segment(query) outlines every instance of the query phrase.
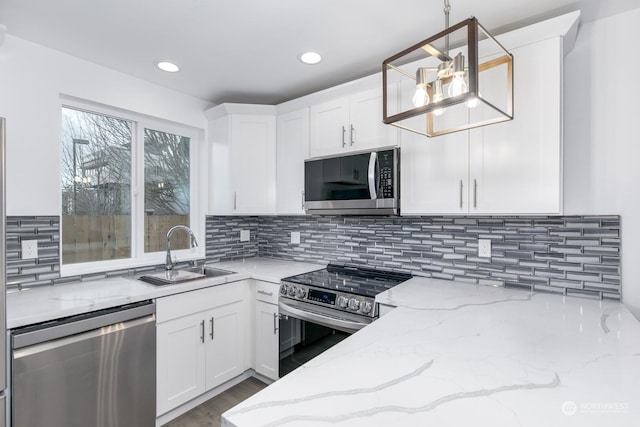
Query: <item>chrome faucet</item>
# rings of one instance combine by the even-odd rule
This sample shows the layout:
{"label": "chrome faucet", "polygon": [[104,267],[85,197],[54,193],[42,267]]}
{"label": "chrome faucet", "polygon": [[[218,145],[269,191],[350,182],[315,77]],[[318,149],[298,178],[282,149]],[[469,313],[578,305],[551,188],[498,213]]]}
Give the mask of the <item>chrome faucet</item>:
{"label": "chrome faucet", "polygon": [[189,233],[190,237],[190,248],[197,247],[198,245],[195,235],[192,230],[188,227],[183,225],[177,225],[168,230],[167,236],[167,250],[165,266],[165,270],[173,270],[174,266],[171,256],[171,237],[174,231],[180,229],[185,231]]}

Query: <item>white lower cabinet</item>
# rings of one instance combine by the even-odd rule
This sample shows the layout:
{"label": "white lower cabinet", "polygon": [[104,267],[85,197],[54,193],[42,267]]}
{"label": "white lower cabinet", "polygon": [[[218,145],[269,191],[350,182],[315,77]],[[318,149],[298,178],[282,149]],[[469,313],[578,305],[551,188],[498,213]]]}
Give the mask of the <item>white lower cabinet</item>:
{"label": "white lower cabinet", "polygon": [[276,381],[279,377],[279,326],[278,305],[277,305],[279,286],[278,284],[259,281],[255,281],[255,300],[254,321],[255,341],[254,368],[256,372]]}
{"label": "white lower cabinet", "polygon": [[249,366],[246,350],[249,333],[248,323],[249,313],[249,281],[241,281],[157,299],[157,414],[161,415],[181,405],[215,387],[243,373]]}
{"label": "white lower cabinet", "polygon": [[255,371],[273,380],[277,380],[279,376],[279,349],[278,306],[260,301],[256,301],[255,312]]}

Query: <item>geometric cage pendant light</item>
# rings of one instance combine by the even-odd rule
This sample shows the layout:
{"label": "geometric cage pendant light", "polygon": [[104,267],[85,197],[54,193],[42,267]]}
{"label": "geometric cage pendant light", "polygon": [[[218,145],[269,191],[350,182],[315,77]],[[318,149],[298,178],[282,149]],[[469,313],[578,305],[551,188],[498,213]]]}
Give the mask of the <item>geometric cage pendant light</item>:
{"label": "geometric cage pendant light", "polygon": [[432,137],[506,121],[513,119],[513,56],[472,17],[450,27],[448,21],[450,7],[449,1],[445,0],[445,30],[402,51],[385,60],[382,65],[383,87],[383,122],[425,136]]}

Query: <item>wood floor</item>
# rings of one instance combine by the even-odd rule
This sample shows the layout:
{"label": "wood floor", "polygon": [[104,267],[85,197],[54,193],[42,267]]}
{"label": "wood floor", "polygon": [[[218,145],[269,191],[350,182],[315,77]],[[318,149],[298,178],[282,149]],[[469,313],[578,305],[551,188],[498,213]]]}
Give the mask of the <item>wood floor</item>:
{"label": "wood floor", "polygon": [[251,377],[186,413],[166,424],[162,427],[208,427],[212,426],[217,427],[221,426],[221,414],[266,387],[266,384],[252,377]]}

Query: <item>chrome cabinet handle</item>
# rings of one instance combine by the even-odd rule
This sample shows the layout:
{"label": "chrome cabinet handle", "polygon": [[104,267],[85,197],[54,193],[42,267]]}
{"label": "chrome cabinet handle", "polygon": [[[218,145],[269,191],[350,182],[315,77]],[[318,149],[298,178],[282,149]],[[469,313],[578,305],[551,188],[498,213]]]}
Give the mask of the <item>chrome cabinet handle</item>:
{"label": "chrome cabinet handle", "polygon": [[459,185],[460,190],[460,194],[459,207],[462,208],[463,208],[463,182],[461,179]]}
{"label": "chrome cabinet handle", "polygon": [[202,343],[204,343],[205,337],[204,338],[205,330],[205,322],[203,319],[200,324],[201,328],[201,334],[200,338]]}
{"label": "chrome cabinet handle", "polygon": [[345,138],[346,134],[346,130],[345,126],[342,126],[342,146],[343,148],[346,147],[346,142]]}
{"label": "chrome cabinet handle", "polygon": [[237,208],[237,192],[234,191],[233,196],[233,210],[235,211]]}
{"label": "chrome cabinet handle", "polygon": [[476,208],[477,208],[477,179],[474,179],[474,188],[473,192],[474,196],[473,207]]}
{"label": "chrome cabinet handle", "polygon": [[214,317],[211,317],[210,322],[211,331],[210,332],[210,337],[212,341],[214,338]]}
{"label": "chrome cabinet handle", "polygon": [[353,146],[355,142],[355,129],[352,123],[350,126],[350,134],[351,136],[350,141],[350,145]]}
{"label": "chrome cabinet handle", "polygon": [[306,192],[302,191],[301,194],[302,195],[301,200],[302,198],[301,202],[301,206],[304,211],[305,207],[305,193]]}
{"label": "chrome cabinet handle", "polygon": [[279,330],[278,323],[279,318],[280,320],[280,315],[277,313],[273,313],[273,323],[274,321],[273,328],[274,328],[273,331],[274,335],[277,334],[278,328]]}
{"label": "chrome cabinet handle", "polygon": [[267,292],[262,290],[258,290],[257,293],[269,296],[273,296],[273,293],[271,292]]}

